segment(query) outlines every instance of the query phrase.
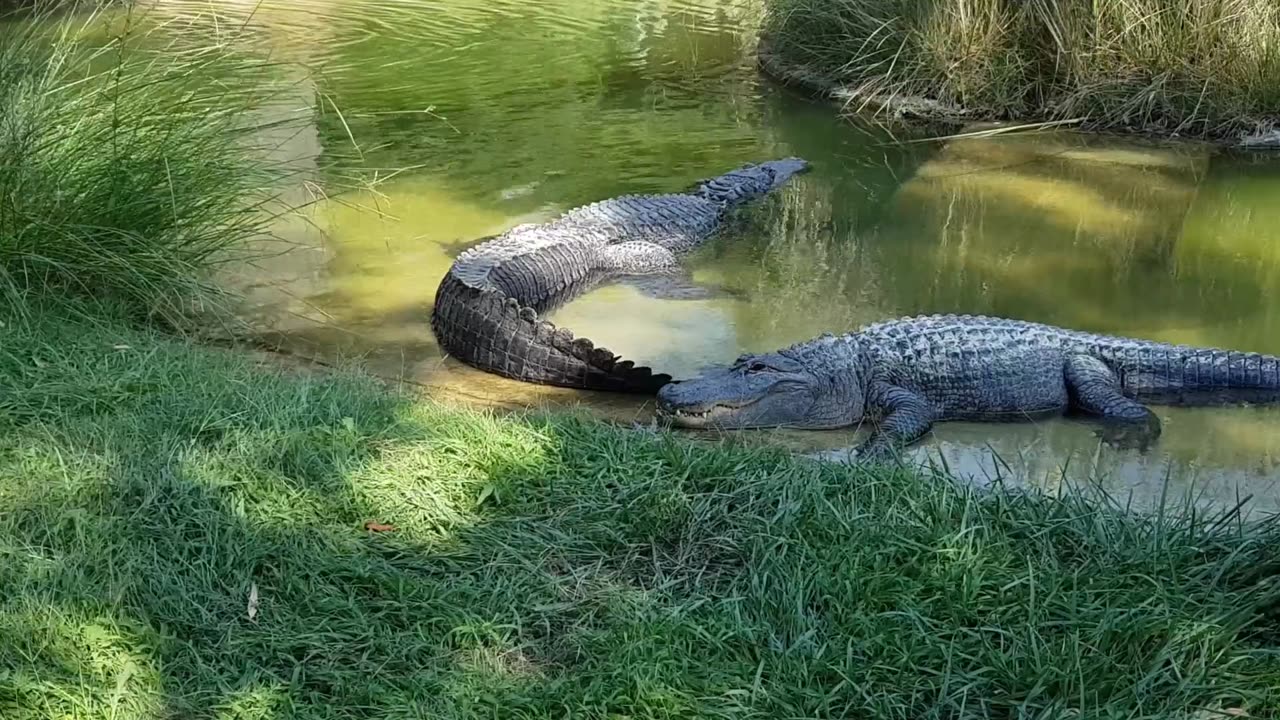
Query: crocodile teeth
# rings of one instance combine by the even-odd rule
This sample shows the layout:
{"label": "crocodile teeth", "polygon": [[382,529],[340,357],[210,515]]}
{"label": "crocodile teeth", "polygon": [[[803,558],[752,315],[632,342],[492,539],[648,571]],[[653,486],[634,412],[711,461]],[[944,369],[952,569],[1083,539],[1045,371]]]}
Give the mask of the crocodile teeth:
{"label": "crocodile teeth", "polygon": [[704,418],[710,415],[715,411],[722,408],[718,406],[707,410],[701,411],[694,411],[679,409],[667,409],[659,408],[659,413],[665,415],[677,417],[698,418]]}

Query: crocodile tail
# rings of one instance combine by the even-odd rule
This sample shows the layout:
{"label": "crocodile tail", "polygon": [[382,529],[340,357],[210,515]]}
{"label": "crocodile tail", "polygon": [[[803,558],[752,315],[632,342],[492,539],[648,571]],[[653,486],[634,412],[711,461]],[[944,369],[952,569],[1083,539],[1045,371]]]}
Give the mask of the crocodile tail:
{"label": "crocodile tail", "polygon": [[587,338],[575,338],[572,332],[541,319],[533,308],[521,306],[517,300],[493,290],[476,288],[458,280],[450,271],[441,282],[432,316],[432,329],[445,352],[468,365],[506,377],[528,382],[579,389],[646,394],[655,394],[659,388],[671,381],[671,377],[622,359],[605,348],[597,347]]}
{"label": "crocodile tail", "polygon": [[1280,400],[1280,356],[1227,350],[1161,346],[1154,346],[1141,354],[1139,361],[1133,364],[1139,369],[1134,373],[1140,381],[1153,385],[1167,385],[1178,388],[1191,399],[1199,395],[1228,400],[1243,399],[1272,402]]}

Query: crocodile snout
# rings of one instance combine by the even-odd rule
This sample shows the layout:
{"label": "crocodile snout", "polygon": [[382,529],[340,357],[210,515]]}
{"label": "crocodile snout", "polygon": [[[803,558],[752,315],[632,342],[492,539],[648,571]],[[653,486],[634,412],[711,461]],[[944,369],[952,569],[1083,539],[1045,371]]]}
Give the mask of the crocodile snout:
{"label": "crocodile snout", "polygon": [[793,176],[810,172],[811,164],[807,161],[798,157],[789,157],[765,163],[774,174],[773,187],[778,188]]}

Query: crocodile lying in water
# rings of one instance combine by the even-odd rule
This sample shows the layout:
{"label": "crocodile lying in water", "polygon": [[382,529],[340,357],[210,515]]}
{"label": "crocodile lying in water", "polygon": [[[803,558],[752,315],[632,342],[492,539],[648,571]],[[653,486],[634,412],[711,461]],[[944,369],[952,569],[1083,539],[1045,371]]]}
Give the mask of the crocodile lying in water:
{"label": "crocodile lying in water", "polygon": [[694,379],[667,384],[658,394],[658,415],[681,427],[732,429],[758,427],[825,429],[856,425],[869,418],[875,429],[857,449],[858,460],[885,461],[929,432],[934,422],[952,420],[990,422],[1035,419],[1076,411],[1103,421],[1100,434],[1110,445],[1144,448],[1160,435],[1160,422],[1144,403],[1187,406],[1280,401],[1280,359],[1276,356],[1173,345],[1073,331],[1031,322],[976,316],[936,315],[876,323],[852,334],[824,336],[774,352],[740,357],[730,368],[711,371]]}
{"label": "crocodile lying in water", "polygon": [[622,196],[575,209],[548,223],[520,225],[461,254],[440,283],[432,315],[432,330],[444,351],[472,366],[510,378],[572,388],[653,394],[671,378],[622,360],[608,350],[541,319],[541,315],[610,278],[675,272],[681,258],[707,241],[722,227],[728,210],[781,187],[791,176],[808,170],[808,163],[797,157],[744,166],[701,183],[685,194]]}

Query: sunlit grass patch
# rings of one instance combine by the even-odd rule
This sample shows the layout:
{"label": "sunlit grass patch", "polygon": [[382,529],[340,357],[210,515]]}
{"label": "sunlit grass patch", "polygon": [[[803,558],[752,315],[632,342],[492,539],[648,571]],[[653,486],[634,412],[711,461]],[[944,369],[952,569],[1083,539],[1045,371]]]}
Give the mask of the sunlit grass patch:
{"label": "sunlit grass patch", "polygon": [[82,608],[57,606],[33,599],[24,609],[20,604],[0,614],[0,642],[10,656],[22,658],[24,665],[13,669],[0,680],[0,708],[16,717],[116,717],[130,720],[160,716],[165,708],[162,678],[154,664],[156,649],[147,630],[116,621],[105,608]]}

